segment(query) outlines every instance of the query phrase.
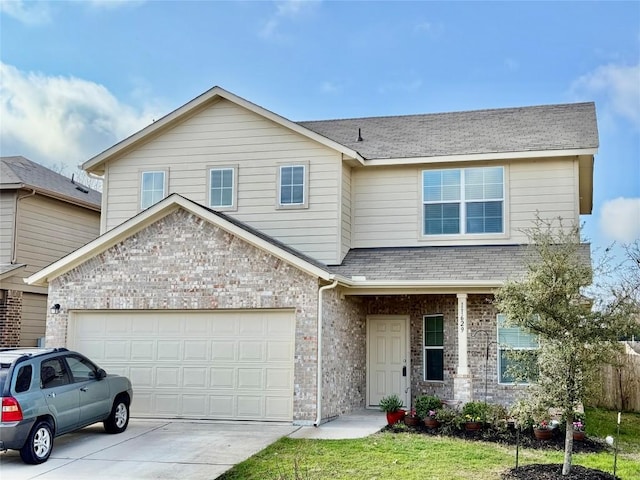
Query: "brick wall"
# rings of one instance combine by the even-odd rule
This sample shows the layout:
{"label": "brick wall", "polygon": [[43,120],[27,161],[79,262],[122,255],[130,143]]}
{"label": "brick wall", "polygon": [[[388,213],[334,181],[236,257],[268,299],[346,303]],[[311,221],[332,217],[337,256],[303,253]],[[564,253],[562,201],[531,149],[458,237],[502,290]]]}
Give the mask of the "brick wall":
{"label": "brick wall", "polygon": [[322,376],[323,380],[322,403],[322,418],[327,419],[365,407],[366,397],[366,319],[362,302],[359,298],[349,297],[340,298],[340,289],[331,289],[323,292],[323,359]]}
{"label": "brick wall", "polygon": [[[412,295],[365,297],[366,310],[367,314],[406,314],[410,315],[411,381],[413,398],[422,395],[435,395],[444,399],[454,399],[454,386],[453,377],[456,372],[458,361],[458,344],[456,323],[457,319],[457,299],[455,294],[449,295]],[[477,400],[485,400],[485,370],[487,378],[486,398],[488,402],[508,404],[512,402],[520,390],[512,385],[497,385],[497,351],[496,310],[492,304],[492,295],[469,295],[467,300],[468,344],[468,358],[472,383],[472,399]],[[430,314],[442,314],[444,318],[444,382],[428,382],[424,380],[423,329],[423,316]],[[489,341],[489,356],[486,362],[486,347]]]}
{"label": "brick wall", "polygon": [[22,312],[22,305],[23,295],[21,291],[11,290],[6,290],[6,300],[4,304],[0,305],[0,347],[17,347],[20,343],[20,339]]}
{"label": "brick wall", "polygon": [[294,356],[294,421],[310,421],[315,419],[316,401],[316,353],[317,279],[184,210],[177,210],[51,282],[49,297],[62,305],[63,311],[56,315],[48,314],[46,345],[66,345],[68,310],[125,309],[129,310],[178,309],[192,310],[218,309],[293,308],[296,313],[296,342]]}

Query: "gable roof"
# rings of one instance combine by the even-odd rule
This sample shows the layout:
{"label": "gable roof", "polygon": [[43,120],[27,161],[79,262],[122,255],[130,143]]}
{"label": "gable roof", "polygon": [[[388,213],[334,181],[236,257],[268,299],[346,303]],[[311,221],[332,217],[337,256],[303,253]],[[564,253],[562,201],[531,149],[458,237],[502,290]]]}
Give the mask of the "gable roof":
{"label": "gable roof", "polygon": [[312,131],[275,113],[246,100],[217,86],[216,86],[134,134],[90,159],[81,166],[84,170],[100,174],[104,173],[104,162],[147,141],[150,137],[170,128],[195,112],[222,99],[225,99],[266,118],[288,129],[296,132],[337,151],[348,157],[362,162],[363,160],[358,152],[342,145],[327,137]]}
{"label": "gable roof", "polygon": [[82,247],[25,279],[26,284],[43,286],[52,280],[80,265],[90,258],[99,254],[176,210],[181,208],[194,214],[253,245],[308,273],[324,280],[331,280],[333,276],[324,265],[269,237],[241,222],[222,213],[211,210],[178,194],[174,193]]}
{"label": "gable roof", "polygon": [[[357,151],[366,159],[414,158],[529,152],[576,150],[595,150],[598,146],[598,135],[594,102],[580,103],[429,114],[298,122],[304,127]],[[363,141],[357,141],[359,130]]]}
{"label": "gable roof", "polygon": [[83,185],[26,158],[21,156],[0,157],[0,189],[19,189],[23,188],[32,189],[41,194],[71,203],[80,205],[93,210],[100,211],[101,207],[101,193]]}

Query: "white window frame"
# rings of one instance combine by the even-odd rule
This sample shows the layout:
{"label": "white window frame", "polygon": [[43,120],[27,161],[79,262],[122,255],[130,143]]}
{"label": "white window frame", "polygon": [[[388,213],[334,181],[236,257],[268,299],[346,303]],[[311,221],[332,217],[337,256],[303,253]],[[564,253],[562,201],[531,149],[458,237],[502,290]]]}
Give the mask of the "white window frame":
{"label": "white window frame", "polygon": [[[501,341],[500,334],[501,324],[503,324],[506,319],[506,315],[500,313],[496,315],[496,327],[497,351],[496,358],[497,376],[498,384],[503,385],[515,385],[515,382],[503,381],[502,376],[502,352],[510,351],[514,350],[519,351],[526,351],[524,350],[534,351],[539,349],[539,337],[538,340],[538,346],[534,347],[527,347],[506,345]],[[522,328],[515,326],[504,328],[515,328],[519,329],[518,336],[534,337],[535,339],[536,335],[527,333]],[[520,381],[518,385],[528,385],[528,382]]]}
{"label": "white window frame", "polygon": [[[308,162],[298,162],[294,163],[278,164],[277,177],[277,189],[276,196],[277,194],[276,204],[278,209],[295,209],[308,208],[308,198],[309,194],[308,189],[309,181],[309,166]],[[303,192],[303,198],[301,203],[281,203],[282,179],[282,173],[284,168],[297,168],[303,168],[303,182],[302,186]]]}
{"label": "white window frame", "polygon": [[[423,329],[422,336],[423,358],[423,377],[424,381],[431,382],[436,382],[440,383],[444,382],[444,323],[445,323],[443,314],[427,314],[423,316]],[[442,379],[431,379],[427,378],[427,350],[438,350],[442,351],[443,360],[442,365]],[[436,318],[439,317],[442,319],[442,345],[434,346],[430,346],[426,345],[426,341],[427,321],[428,318]]]}
{"label": "white window frame", "polygon": [[[484,166],[461,168],[423,170],[420,183],[422,200],[421,205],[420,219],[421,223],[420,227],[421,237],[423,239],[429,240],[441,238],[472,237],[503,237],[507,231],[506,187],[507,188],[506,170],[504,166]],[[485,198],[481,200],[468,200],[466,197],[466,179],[465,174],[473,169],[495,169],[501,169],[502,177],[502,196]],[[467,233],[467,204],[477,202],[497,202],[498,200],[502,205],[501,220],[502,218],[502,228],[500,232],[489,232]],[[457,233],[446,233],[428,234],[425,230],[425,205],[437,205],[446,203],[456,204],[459,205],[459,224]],[[425,199],[425,177],[427,173],[440,172],[446,171],[456,171],[460,172],[459,194],[457,199],[448,201],[444,199],[436,201],[430,201]]]}
{"label": "white window frame", "polygon": [[[168,173],[168,169],[156,169],[152,170],[141,170],[139,177],[139,200],[138,204],[141,211],[146,209],[157,203],[163,199],[167,197]],[[163,189],[162,194],[160,199],[155,201],[148,205],[143,205],[144,195],[143,185],[144,183],[144,177],[148,174],[163,174]]]}
{"label": "white window frame", "polygon": [[[208,166],[207,190],[208,206],[213,209],[220,211],[237,211],[237,189],[238,181],[237,177],[238,169],[237,165],[227,165],[223,166]],[[211,179],[213,171],[230,171],[232,172],[232,197],[230,205],[213,205],[211,192],[212,193]]]}

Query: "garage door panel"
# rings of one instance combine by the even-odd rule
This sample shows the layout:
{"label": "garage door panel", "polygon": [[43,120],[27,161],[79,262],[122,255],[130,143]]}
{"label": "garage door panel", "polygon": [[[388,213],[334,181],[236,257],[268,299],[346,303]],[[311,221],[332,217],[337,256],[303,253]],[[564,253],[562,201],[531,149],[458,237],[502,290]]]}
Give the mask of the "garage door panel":
{"label": "garage door panel", "polygon": [[153,361],[155,357],[155,351],[154,347],[155,345],[153,341],[149,340],[143,341],[137,340],[131,342],[131,359],[134,361]]}
{"label": "garage door panel", "polygon": [[240,362],[250,362],[263,361],[263,351],[264,347],[263,342],[251,341],[239,341],[238,360]]}
{"label": "garage door panel", "polygon": [[235,384],[234,383],[235,373],[234,368],[225,368],[213,367],[211,370],[211,387],[217,389],[233,389]]}
{"label": "garage door panel", "polygon": [[259,396],[239,395],[237,397],[237,416],[241,418],[260,418],[264,416],[264,413],[262,408],[263,402],[263,397]]}
{"label": "garage door panel", "polygon": [[267,348],[266,361],[271,363],[272,362],[283,362],[288,363],[293,356],[293,342],[283,342],[271,341],[267,343]]}
{"label": "garage door panel", "polygon": [[212,360],[215,362],[226,361],[231,362],[235,361],[235,357],[236,343],[229,341],[225,342],[219,341],[212,341]]}
{"label": "garage door panel", "polygon": [[[129,370],[128,377],[131,381],[134,386],[139,387],[145,387],[150,388],[154,386],[154,382],[153,367],[132,367],[127,370]],[[138,394],[137,389],[135,393],[137,398]]]}
{"label": "garage door panel", "polygon": [[225,418],[227,419],[234,418],[235,414],[234,409],[234,396],[230,395],[224,396],[209,396],[209,416],[213,418]]}
{"label": "garage door panel", "polygon": [[188,340],[184,342],[184,359],[194,361],[207,361],[208,357],[208,341],[190,341]]}
{"label": "garage door panel", "polygon": [[182,399],[182,413],[186,416],[193,417],[206,418],[208,414],[208,399],[206,395],[184,395]]}
{"label": "garage door panel", "polygon": [[125,362],[131,357],[130,344],[129,342],[117,341],[104,341],[104,359],[109,359],[109,360]]}
{"label": "garage door panel", "polygon": [[69,332],[69,346],[86,354],[109,372],[127,375],[133,383],[134,397],[131,415],[141,417],[235,419],[291,421],[292,417],[294,336],[295,319],[293,311],[250,311],[171,312],[143,311],[111,312],[73,312],[70,319]]}
{"label": "garage door panel", "polygon": [[202,388],[206,388],[206,381],[208,377],[207,372],[207,368],[201,367],[190,367],[188,368],[184,368],[183,373],[183,386],[187,388],[197,387]]}

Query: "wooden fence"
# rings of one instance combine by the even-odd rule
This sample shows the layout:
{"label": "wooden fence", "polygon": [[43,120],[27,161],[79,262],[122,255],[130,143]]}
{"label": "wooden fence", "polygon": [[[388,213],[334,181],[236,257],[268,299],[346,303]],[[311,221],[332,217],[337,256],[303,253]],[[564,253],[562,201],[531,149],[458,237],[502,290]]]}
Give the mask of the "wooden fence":
{"label": "wooden fence", "polygon": [[[596,406],[615,410],[640,412],[640,355],[629,344],[625,342],[626,352],[619,356],[619,360],[616,365],[608,365],[603,367],[600,372],[600,381],[601,391],[595,397],[592,403]],[[634,343],[638,346],[638,341]]]}

